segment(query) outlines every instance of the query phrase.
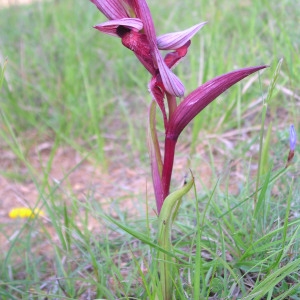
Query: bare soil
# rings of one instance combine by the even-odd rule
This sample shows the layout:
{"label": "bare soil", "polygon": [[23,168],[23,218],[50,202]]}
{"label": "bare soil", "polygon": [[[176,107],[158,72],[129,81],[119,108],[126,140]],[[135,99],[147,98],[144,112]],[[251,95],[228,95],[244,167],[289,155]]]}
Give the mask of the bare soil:
{"label": "bare soil", "polygon": [[[32,208],[36,206],[46,210],[42,206],[45,201],[49,202],[48,197],[54,197],[58,204],[65,203],[71,207],[73,199],[84,205],[90,201],[97,201],[105,211],[113,217],[117,217],[116,209],[122,211],[130,218],[144,215],[146,208],[146,201],[148,201],[150,214],[155,215],[155,203],[151,179],[150,168],[146,162],[141,162],[138,157],[129,165],[128,159],[121,147],[114,147],[116,141],[107,141],[106,148],[106,156],[108,160],[108,165],[105,169],[101,163],[95,161],[91,158],[85,158],[70,146],[59,147],[53,155],[54,142],[49,137],[39,141],[34,137],[34,133],[28,134],[28,139],[33,143],[29,149],[25,151],[27,160],[31,170],[19,160],[9,148],[0,145],[0,224],[6,230],[0,230],[0,244],[4,246],[2,249],[8,248],[11,240],[18,232],[26,220],[10,219],[9,214],[10,210],[17,207],[27,207]],[[208,187],[211,183],[212,169],[209,159],[208,149],[205,142],[197,146],[196,155],[201,162],[195,163],[191,167],[197,180],[197,190],[202,191],[201,183]],[[189,145],[178,142],[177,151],[174,166],[173,186],[180,186],[184,180],[185,176],[189,174]],[[216,146],[215,151],[215,171],[223,173],[224,159],[229,160]],[[99,231],[99,220],[90,215],[88,223],[90,231]],[[52,226],[46,214],[42,219],[47,225],[48,230],[54,233]],[[232,165],[233,175],[239,172],[239,162],[237,161]],[[229,188],[233,193],[238,189],[233,181]],[[59,186],[55,194],[51,196],[55,186]],[[50,168],[48,165],[51,160]]]}

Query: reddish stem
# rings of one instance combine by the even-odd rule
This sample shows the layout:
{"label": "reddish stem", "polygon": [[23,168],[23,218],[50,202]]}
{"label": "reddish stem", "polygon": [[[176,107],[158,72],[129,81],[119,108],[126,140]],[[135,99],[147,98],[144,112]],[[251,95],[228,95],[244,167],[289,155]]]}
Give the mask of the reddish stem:
{"label": "reddish stem", "polygon": [[172,116],[174,111],[176,110],[177,106],[176,97],[172,95],[167,92],[166,91],[167,103],[168,101],[169,116],[169,120],[170,120]]}
{"label": "reddish stem", "polygon": [[168,196],[170,188],[170,185],[172,174],[174,160],[176,141],[177,143],[177,138],[174,139],[174,138],[166,136],[165,140],[164,161],[162,175],[162,179],[163,199],[164,199]]}

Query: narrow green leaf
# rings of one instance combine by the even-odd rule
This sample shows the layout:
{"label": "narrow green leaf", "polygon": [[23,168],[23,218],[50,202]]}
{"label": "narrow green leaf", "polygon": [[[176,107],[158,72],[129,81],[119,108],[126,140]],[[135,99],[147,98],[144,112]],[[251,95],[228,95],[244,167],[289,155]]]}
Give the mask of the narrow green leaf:
{"label": "narrow green leaf", "polygon": [[267,107],[269,103],[276,85],[277,80],[280,73],[281,66],[284,59],[280,59],[278,63],[275,71],[273,75],[272,80],[269,86],[267,97],[263,105],[262,113],[262,117],[260,135],[260,140],[259,155],[258,168],[258,172],[256,182],[256,192],[254,196],[254,203],[256,206],[258,192],[258,188],[260,184],[260,176],[262,172],[261,170],[263,158],[263,140],[264,142],[263,135],[264,129],[266,116],[267,112]]}
{"label": "narrow green leaf", "polygon": [[290,262],[286,265],[279,269],[278,269],[273,273],[268,276],[258,284],[256,285],[248,296],[244,297],[244,300],[248,300],[253,299],[257,300],[261,299],[272,289],[280,282],[286,277],[293,273],[299,270],[300,258]]}
{"label": "narrow green leaf", "polygon": [[260,177],[266,174],[270,168],[270,163],[269,159],[270,155],[269,154],[270,148],[270,144],[272,132],[272,122],[270,122],[264,142],[262,150],[261,163],[260,173]]}
{"label": "narrow green leaf", "polygon": [[272,171],[269,171],[263,184],[259,195],[258,200],[255,207],[254,212],[254,217],[256,220],[257,222],[257,218],[262,218],[263,216],[263,207],[266,195],[266,193],[270,184],[271,172]]}
{"label": "narrow green leaf", "polygon": [[[176,215],[178,210],[178,203],[180,203],[182,197],[190,190],[194,183],[193,177],[183,188],[174,192],[168,196],[165,200],[160,213],[159,219],[158,240],[158,244],[164,249],[169,252],[172,252],[171,234],[172,224],[174,219],[174,215]],[[166,300],[171,300],[173,291],[173,283],[176,277],[176,271],[175,267],[174,262],[171,256],[165,252],[160,252],[158,256],[159,260],[160,282],[160,288],[162,289],[163,299]]]}
{"label": "narrow green leaf", "polygon": [[256,179],[256,191],[254,195],[254,205],[256,206],[257,201],[258,191],[260,183],[261,166],[262,160],[262,153],[264,137],[264,130],[265,122],[267,111],[267,104],[265,103],[263,104],[262,113],[262,117],[260,133],[259,153],[258,167],[258,171]]}
{"label": "narrow green leaf", "polygon": [[150,240],[150,237],[144,234],[137,231],[138,230],[133,229],[114,219],[114,218],[107,215],[103,215],[102,217],[114,224],[132,236],[136,238],[142,242],[157,250],[175,258],[180,261],[182,262],[180,263],[186,264],[186,261],[182,260],[176,256],[173,252],[168,251],[163,248]]}
{"label": "narrow green leaf", "polygon": [[4,75],[7,63],[7,59],[5,59],[3,66],[2,68],[0,64],[0,90],[1,90],[4,80]]}
{"label": "narrow green leaf", "polygon": [[67,206],[65,202],[64,204],[64,212],[63,210],[64,218],[64,223],[65,227],[64,234],[66,242],[66,250],[69,251],[70,251],[71,247],[71,243],[70,228],[70,222],[67,210]]}
{"label": "narrow green leaf", "polygon": [[273,268],[274,268],[278,267],[281,260],[285,251],[285,245],[287,237],[287,232],[289,220],[289,218],[291,206],[292,195],[293,181],[292,182],[287,200],[287,205],[286,209],[284,222],[283,229],[283,234],[282,241],[281,250],[273,266]]}

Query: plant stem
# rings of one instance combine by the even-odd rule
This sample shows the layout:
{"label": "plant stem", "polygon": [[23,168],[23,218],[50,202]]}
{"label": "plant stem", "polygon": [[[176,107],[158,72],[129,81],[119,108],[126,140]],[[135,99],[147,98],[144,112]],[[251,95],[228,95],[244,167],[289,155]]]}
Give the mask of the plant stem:
{"label": "plant stem", "polygon": [[169,194],[170,186],[170,185],[173,167],[175,151],[176,141],[177,143],[177,137],[176,139],[166,136],[165,141],[164,160],[162,176],[163,197],[164,200]]}
{"label": "plant stem", "polygon": [[173,113],[177,107],[176,97],[166,92],[167,101],[168,105],[169,115],[169,121],[171,118]]}

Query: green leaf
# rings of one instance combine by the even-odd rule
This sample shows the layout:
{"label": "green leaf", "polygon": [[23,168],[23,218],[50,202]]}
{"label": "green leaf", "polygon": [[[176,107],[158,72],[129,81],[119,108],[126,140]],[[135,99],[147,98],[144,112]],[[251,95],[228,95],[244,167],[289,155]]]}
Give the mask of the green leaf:
{"label": "green leaf", "polygon": [[173,284],[176,277],[176,271],[174,262],[172,258],[167,252],[172,252],[171,234],[172,224],[177,213],[182,197],[190,190],[194,183],[194,178],[191,180],[179,190],[176,191],[171,194],[165,199],[160,213],[159,220],[158,239],[158,243],[160,247],[167,250],[163,252],[159,252],[158,259],[159,259],[160,281],[160,286],[162,290],[163,298],[165,300],[172,300]]}
{"label": "green leaf", "polygon": [[7,63],[7,59],[5,59],[5,60],[2,68],[0,64],[0,90],[1,90],[3,83],[4,79],[4,75]]}

